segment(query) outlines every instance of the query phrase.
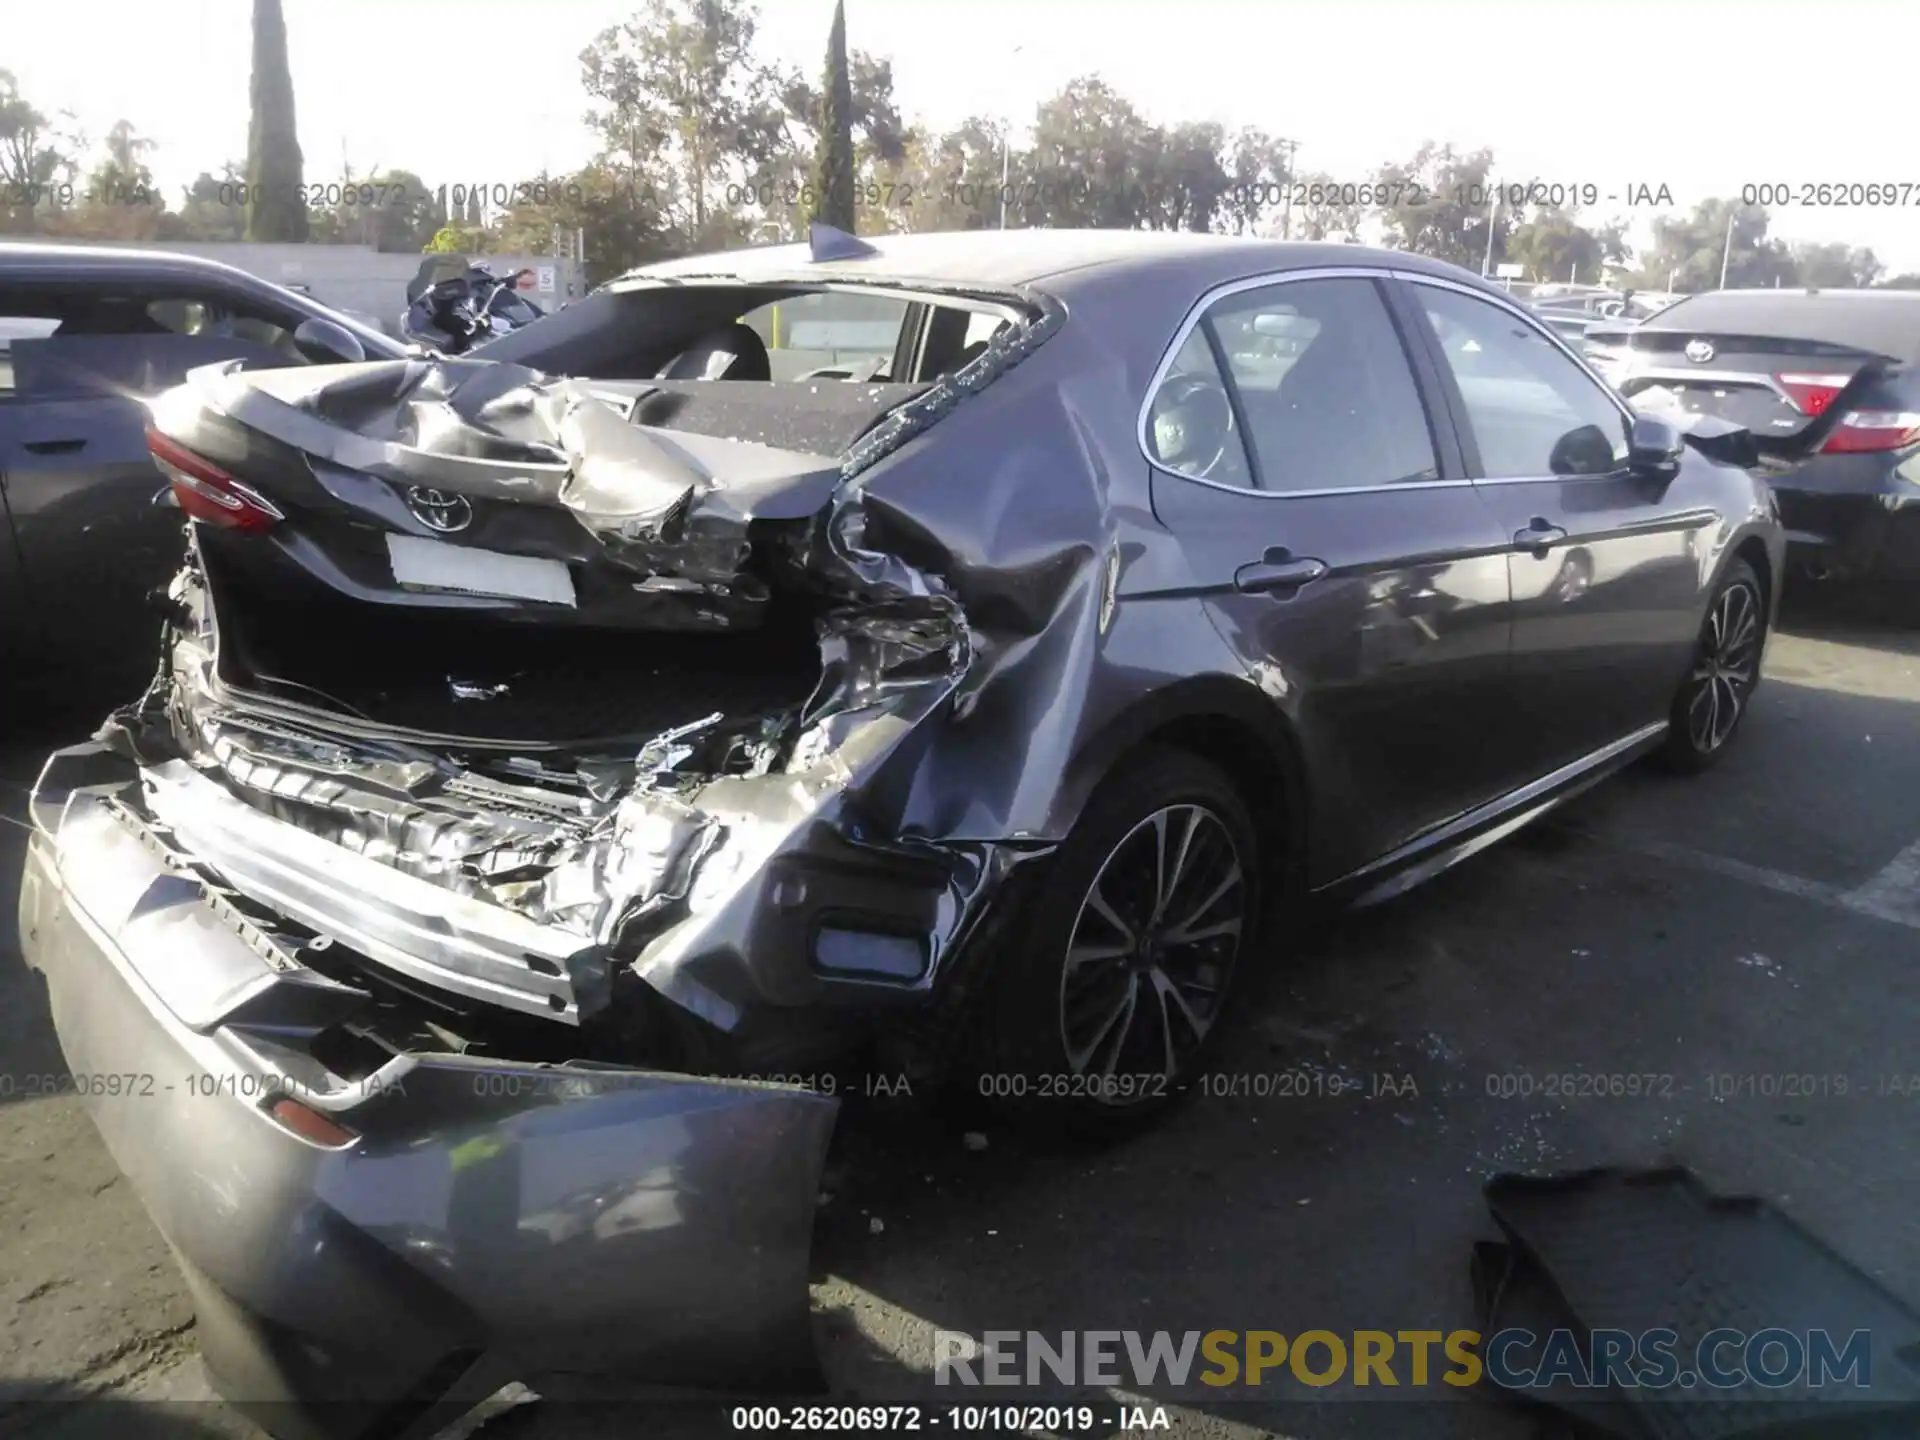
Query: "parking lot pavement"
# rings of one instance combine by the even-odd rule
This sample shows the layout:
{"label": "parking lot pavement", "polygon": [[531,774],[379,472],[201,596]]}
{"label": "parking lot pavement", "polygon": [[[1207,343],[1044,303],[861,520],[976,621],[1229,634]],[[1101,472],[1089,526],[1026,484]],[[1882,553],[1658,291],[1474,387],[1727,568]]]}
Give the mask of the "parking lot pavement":
{"label": "parking lot pavement", "polygon": [[[1305,927],[1266,977],[1260,1007],[1227,1040],[1221,1095],[1197,1094],[1154,1133],[1104,1151],[1025,1143],[992,1121],[955,1121],[896,1103],[852,1107],[844,1122],[816,1243],[815,1305],[829,1372],[839,1392],[874,1402],[928,1400],[933,1331],[1448,1329],[1471,1326],[1470,1243],[1490,1235],[1478,1187],[1489,1173],[1684,1160],[1717,1189],[1765,1195],[1908,1299],[1920,1301],[1920,1149],[1910,1142],[1920,1105],[1920,807],[1920,634],[1800,616],[1773,642],[1767,685],[1723,766],[1692,782],[1637,768],[1399,902]],[[0,1387],[200,1395],[189,1312],[163,1248],[70,1098],[0,1105]],[[1531,1432],[1495,1401],[1438,1387],[1357,1401],[1355,1391],[1216,1392],[1194,1385],[1151,1392],[1183,1434],[1517,1436]],[[11,955],[0,961],[0,1068],[59,1067],[35,985]],[[480,1432],[553,1440],[603,1431],[606,1411],[525,1407]],[[145,1411],[151,1433],[242,1434],[242,1425],[211,1405]],[[75,1413],[24,1406],[14,1416],[35,1434],[80,1434]],[[18,816],[33,758],[0,756],[5,810]],[[0,887],[11,910],[20,832],[5,825]]]}

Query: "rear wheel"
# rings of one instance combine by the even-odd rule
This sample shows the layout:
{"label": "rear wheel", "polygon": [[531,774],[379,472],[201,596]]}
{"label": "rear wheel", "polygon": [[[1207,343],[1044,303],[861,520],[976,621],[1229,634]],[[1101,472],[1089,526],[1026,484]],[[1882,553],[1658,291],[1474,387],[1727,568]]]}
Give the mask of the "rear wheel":
{"label": "rear wheel", "polygon": [[978,1074],[980,1093],[1032,1126],[1102,1135],[1132,1131],[1164,1111],[1202,1071],[1254,943],[1262,896],[1263,859],[1249,810],[1223,772],[1186,751],[1156,747],[1129,763],[1102,787],[1057,855],[1022,928],[1029,941],[1003,958],[989,1006],[990,1033]]}
{"label": "rear wheel", "polygon": [[1729,563],[1708,607],[1689,674],[1675,698],[1670,715],[1670,728],[1663,754],[1669,766],[1683,773],[1698,773],[1716,762],[1727,748],[1745,714],[1759,676],[1767,629],[1765,595],[1754,569],[1737,557]]}

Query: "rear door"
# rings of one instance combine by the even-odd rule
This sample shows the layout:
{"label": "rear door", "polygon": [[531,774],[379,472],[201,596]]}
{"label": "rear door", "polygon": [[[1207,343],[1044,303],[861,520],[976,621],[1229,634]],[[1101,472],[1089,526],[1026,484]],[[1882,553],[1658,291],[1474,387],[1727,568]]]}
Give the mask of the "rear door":
{"label": "rear door", "polygon": [[1435,353],[1470,470],[1509,541],[1514,656],[1513,707],[1521,744],[1536,775],[1570,764],[1665,718],[1686,667],[1701,616],[1701,554],[1719,517],[1710,495],[1695,490],[1686,470],[1676,482],[1653,481],[1626,468],[1631,413],[1542,326],[1513,305],[1453,282],[1406,275],[1400,292]]}
{"label": "rear door", "polygon": [[1506,535],[1465,477],[1447,427],[1434,425],[1432,375],[1411,358],[1374,272],[1342,269],[1286,274],[1224,289],[1186,324],[1150,400],[1145,426],[1155,513],[1179,540],[1214,622],[1293,722],[1315,790],[1314,883],[1334,880],[1516,783],[1503,740],[1508,645]]}

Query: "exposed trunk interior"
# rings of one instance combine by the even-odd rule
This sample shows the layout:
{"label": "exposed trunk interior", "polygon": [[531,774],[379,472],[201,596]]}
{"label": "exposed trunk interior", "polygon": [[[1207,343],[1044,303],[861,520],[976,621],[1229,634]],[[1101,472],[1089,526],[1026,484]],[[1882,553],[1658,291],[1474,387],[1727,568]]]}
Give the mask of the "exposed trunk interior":
{"label": "exposed trunk interior", "polygon": [[204,554],[219,624],[222,679],[232,687],[389,726],[480,741],[524,742],[564,747],[601,742],[634,744],[719,711],[738,720],[803,704],[820,677],[820,657],[812,615],[803,598],[767,606],[765,623],[753,629],[700,633],[549,627],[479,611],[430,609],[356,601],[280,567],[271,572],[227,565],[207,546]]}

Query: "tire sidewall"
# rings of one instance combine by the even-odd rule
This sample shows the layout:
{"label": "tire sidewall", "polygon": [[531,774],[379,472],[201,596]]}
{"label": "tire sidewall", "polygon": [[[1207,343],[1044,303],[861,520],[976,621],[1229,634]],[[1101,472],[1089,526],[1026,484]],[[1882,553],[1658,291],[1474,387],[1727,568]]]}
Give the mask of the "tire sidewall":
{"label": "tire sidewall", "polygon": [[[1697,773],[1715,764],[1734,744],[1760,685],[1770,629],[1767,591],[1750,563],[1737,555],[1726,564],[1711,592],[1699,626],[1687,670],[1671,706],[1668,742],[1664,752],[1670,766],[1684,773]],[[1755,675],[1748,687],[1733,727],[1718,746],[1704,752],[1693,743],[1688,712],[1693,693],[1692,672],[1700,661],[1711,616],[1729,590],[1742,583],[1753,591],[1758,614],[1759,631],[1755,644]]]}

